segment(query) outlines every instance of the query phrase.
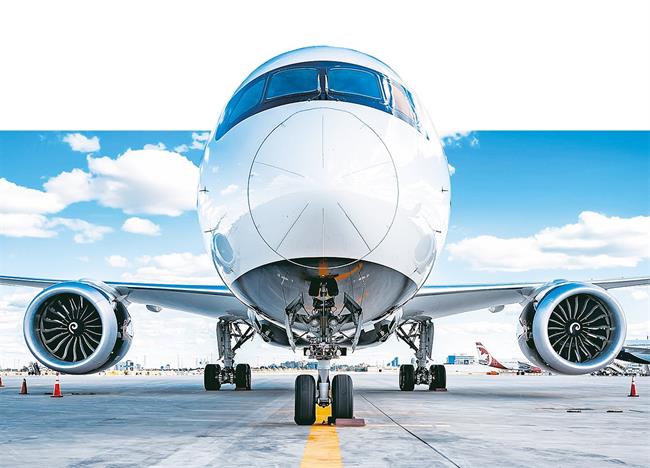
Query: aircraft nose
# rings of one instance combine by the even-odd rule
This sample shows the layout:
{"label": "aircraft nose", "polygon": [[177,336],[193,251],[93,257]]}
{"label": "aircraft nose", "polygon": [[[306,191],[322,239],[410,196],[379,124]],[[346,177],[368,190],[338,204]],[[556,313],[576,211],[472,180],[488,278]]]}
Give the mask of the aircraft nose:
{"label": "aircraft nose", "polygon": [[340,264],[348,264],[363,258],[378,247],[390,230],[396,214],[398,202],[398,185],[396,169],[390,151],[376,132],[356,115],[347,111],[329,108],[318,108],[296,112],[270,132],[258,149],[251,166],[248,185],[248,200],[251,217],[259,234],[270,248],[286,259],[304,266],[314,267],[308,259],[329,257],[340,259]]}

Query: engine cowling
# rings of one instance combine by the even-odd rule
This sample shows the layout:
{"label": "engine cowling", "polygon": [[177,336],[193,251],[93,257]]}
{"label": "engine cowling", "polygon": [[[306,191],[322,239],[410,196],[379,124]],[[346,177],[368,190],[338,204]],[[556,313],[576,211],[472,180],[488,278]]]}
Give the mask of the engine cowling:
{"label": "engine cowling", "polygon": [[88,374],[98,372],[112,366],[124,357],[130,347],[132,339],[131,320],[125,305],[117,299],[117,295],[109,286],[81,281],[59,283],[44,290],[33,299],[26,311],[23,330],[26,343],[35,358],[47,367],[60,372],[71,374]]}
{"label": "engine cowling", "polygon": [[520,330],[518,339],[521,350],[530,361],[547,370],[558,373],[573,375],[590,373],[605,367],[616,358],[624,344],[626,333],[626,320],[623,310],[614,298],[605,290],[592,284],[560,281],[541,287],[533,300],[525,306],[520,317]]}

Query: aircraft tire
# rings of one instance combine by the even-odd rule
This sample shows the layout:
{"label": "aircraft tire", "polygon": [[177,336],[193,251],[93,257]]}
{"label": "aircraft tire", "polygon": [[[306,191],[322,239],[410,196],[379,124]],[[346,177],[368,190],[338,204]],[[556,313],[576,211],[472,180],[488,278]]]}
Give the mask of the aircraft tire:
{"label": "aircraft tire", "polygon": [[295,383],[295,407],[294,420],[297,425],[312,425],[316,419],[316,387],[314,378],[310,375],[305,374],[297,376]]}
{"label": "aircraft tire", "polygon": [[235,384],[237,390],[251,390],[251,372],[250,365],[246,364],[237,364],[235,371]]}
{"label": "aircraft tire", "polygon": [[415,370],[413,365],[409,364],[404,364],[400,366],[399,375],[399,382],[400,390],[405,391],[413,391],[415,384]]}
{"label": "aircraft tire", "polygon": [[221,367],[217,364],[206,364],[204,371],[204,387],[206,391],[215,391],[220,389],[221,385],[219,378],[218,380],[221,371]]}
{"label": "aircraft tire", "polygon": [[332,417],[335,421],[338,418],[344,418],[346,419],[353,418],[353,385],[351,377],[349,375],[341,374],[335,376],[332,381]]}
{"label": "aircraft tire", "polygon": [[430,384],[429,389],[432,390],[446,389],[446,370],[444,365],[432,365],[430,368],[430,372],[434,378]]}

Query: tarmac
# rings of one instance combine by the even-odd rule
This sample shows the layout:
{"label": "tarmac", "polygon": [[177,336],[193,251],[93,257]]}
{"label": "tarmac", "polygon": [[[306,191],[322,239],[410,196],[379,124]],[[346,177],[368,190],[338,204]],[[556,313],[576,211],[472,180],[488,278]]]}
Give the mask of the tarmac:
{"label": "tarmac", "polygon": [[365,419],[365,427],[296,426],[293,421],[293,384],[296,374],[253,373],[253,391],[235,391],[227,385],[217,392],[204,392],[201,376],[61,376],[63,398],[50,398],[54,383],[53,376],[27,377],[29,395],[18,395],[22,377],[3,376],[4,388],[0,388],[0,466],[184,466],[366,466],[373,467],[392,466],[500,467],[507,466],[650,466],[650,378],[636,378],[640,398],[629,398],[630,377],[477,375],[449,375],[447,392],[428,392],[423,385],[412,392],[399,392],[396,373],[353,373],[356,417]]}

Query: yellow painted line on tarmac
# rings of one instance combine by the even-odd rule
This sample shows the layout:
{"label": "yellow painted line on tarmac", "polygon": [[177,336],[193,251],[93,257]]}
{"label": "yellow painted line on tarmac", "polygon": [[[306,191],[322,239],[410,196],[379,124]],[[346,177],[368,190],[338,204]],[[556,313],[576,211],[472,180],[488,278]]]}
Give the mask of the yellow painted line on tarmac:
{"label": "yellow painted line on tarmac", "polygon": [[343,467],[338,436],[335,426],[326,424],[328,417],[331,416],[331,406],[323,408],[317,405],[316,410],[316,422],[311,428],[304,451],[301,463],[301,468],[320,467]]}

